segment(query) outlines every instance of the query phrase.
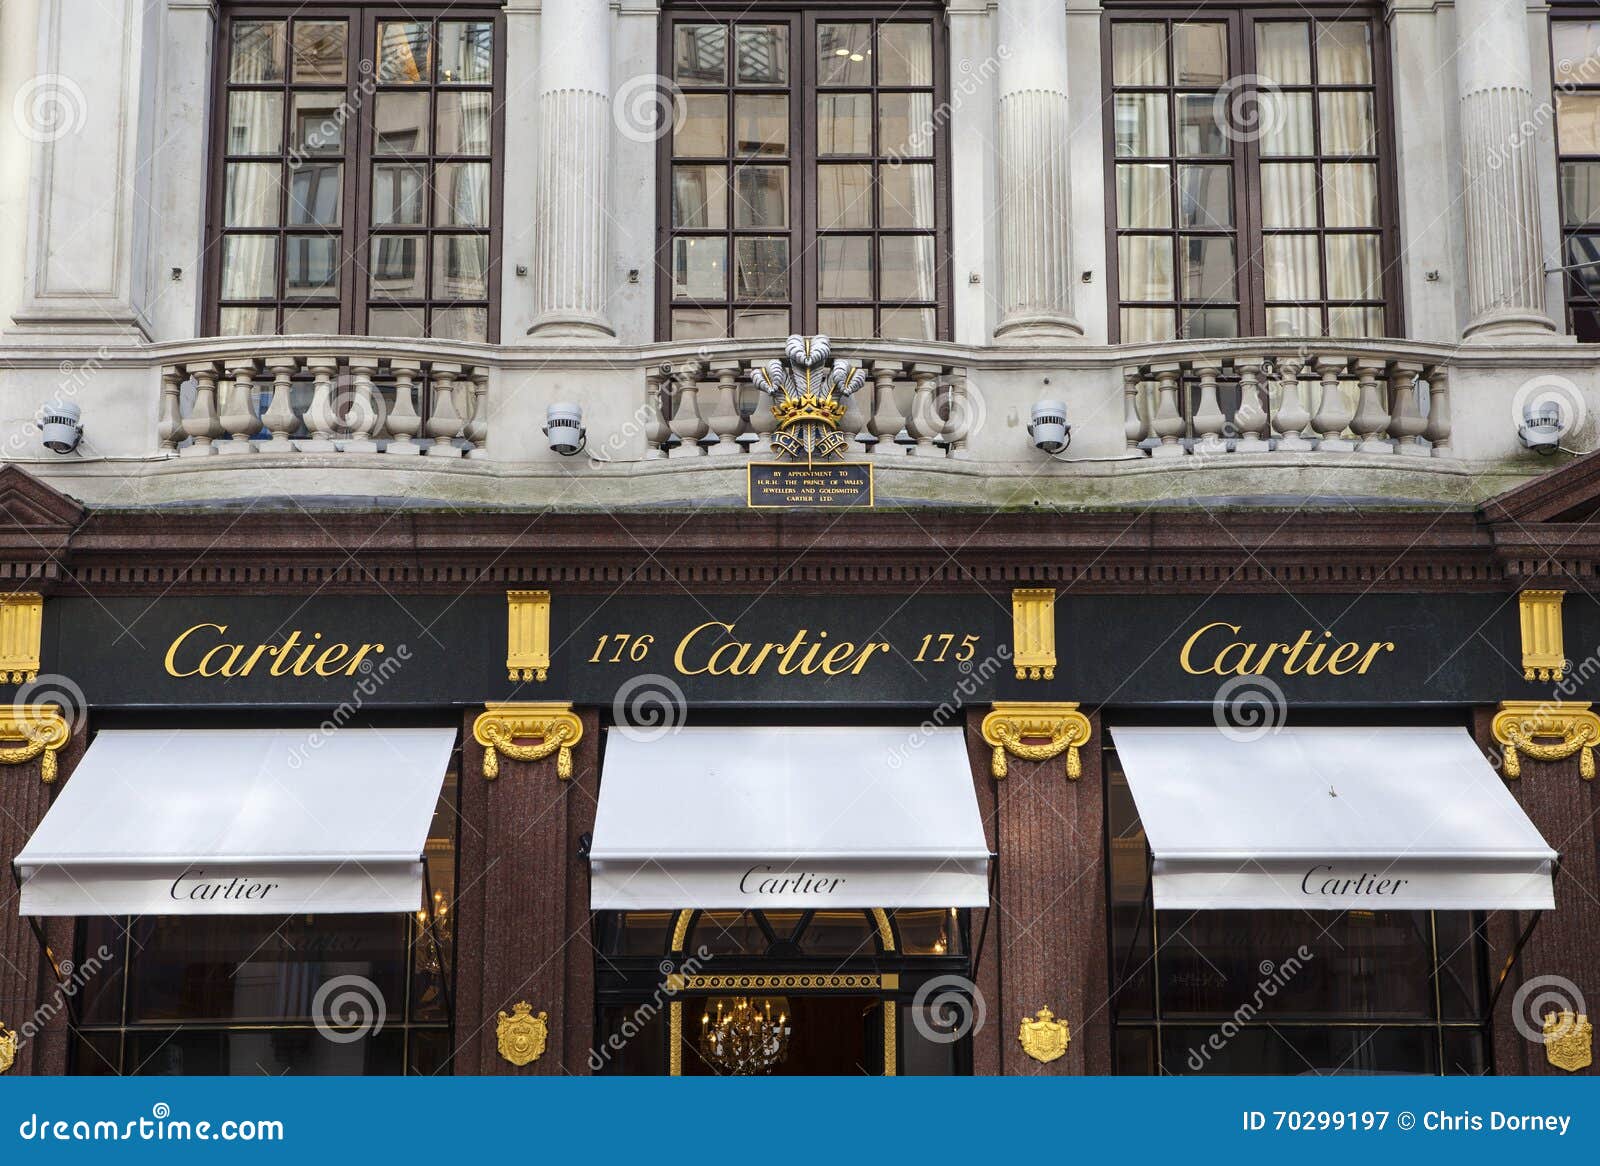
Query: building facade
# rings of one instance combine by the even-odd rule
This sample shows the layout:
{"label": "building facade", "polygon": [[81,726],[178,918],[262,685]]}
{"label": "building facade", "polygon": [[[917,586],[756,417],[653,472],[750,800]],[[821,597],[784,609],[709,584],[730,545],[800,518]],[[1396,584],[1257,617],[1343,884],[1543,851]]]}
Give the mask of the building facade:
{"label": "building facade", "polygon": [[503,6],[43,0],[0,8],[0,540],[5,852],[16,876],[0,928],[11,1073],[1587,1073],[1600,879],[1593,799],[1600,479],[1591,409],[1600,397],[1600,14],[1590,5],[999,0],[939,3],[512,2]]}

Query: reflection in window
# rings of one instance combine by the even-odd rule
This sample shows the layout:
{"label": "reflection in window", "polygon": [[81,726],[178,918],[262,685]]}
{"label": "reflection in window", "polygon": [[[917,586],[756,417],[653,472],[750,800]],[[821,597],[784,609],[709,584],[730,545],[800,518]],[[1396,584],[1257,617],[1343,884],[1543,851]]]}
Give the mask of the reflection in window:
{"label": "reflection in window", "polygon": [[1600,21],[1558,19],[1552,22],[1556,124],[1564,263],[1567,268],[1567,308],[1569,329],[1581,342],[1600,342]]}

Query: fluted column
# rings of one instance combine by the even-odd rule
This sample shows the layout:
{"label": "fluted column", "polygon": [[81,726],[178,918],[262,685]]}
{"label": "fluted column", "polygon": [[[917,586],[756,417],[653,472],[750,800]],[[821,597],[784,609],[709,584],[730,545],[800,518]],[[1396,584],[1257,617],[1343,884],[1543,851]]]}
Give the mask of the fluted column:
{"label": "fluted column", "polygon": [[611,15],[608,0],[564,0],[543,4],[539,34],[538,165],[535,212],[537,313],[531,332],[544,335],[609,336],[613,333],[606,311],[608,292],[606,221],[611,124],[610,103]]}
{"label": "fluted column", "polygon": [[1545,307],[1542,232],[1536,171],[1536,138],[1527,128],[1536,124],[1526,0],[1456,0],[1457,64],[1464,194],[1469,319],[1464,335],[1496,340],[1515,333],[1547,334],[1556,328]]}
{"label": "fluted column", "polygon": [[1064,0],[1002,0],[998,7],[999,103],[998,187],[1001,247],[1001,312],[995,335],[1002,340],[1025,343],[1081,337],[1082,331],[1073,314],[1070,243],[1070,192],[1067,149],[1070,132],[1067,86],[1066,10]]}

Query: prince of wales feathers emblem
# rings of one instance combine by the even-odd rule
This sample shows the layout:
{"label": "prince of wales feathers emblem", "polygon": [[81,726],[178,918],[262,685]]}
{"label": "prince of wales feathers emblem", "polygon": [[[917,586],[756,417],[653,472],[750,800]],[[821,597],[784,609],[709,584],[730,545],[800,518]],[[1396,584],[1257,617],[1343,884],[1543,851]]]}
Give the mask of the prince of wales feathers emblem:
{"label": "prince of wales feathers emblem", "polygon": [[785,347],[787,362],[775,359],[763,367],[752,367],[749,375],[753,384],[771,399],[776,428],[771,441],[775,451],[791,459],[810,461],[840,457],[849,445],[849,436],[840,432],[838,427],[846,412],[846,400],[865,385],[866,369],[841,359],[833,361],[829,369],[830,345],[828,336],[790,336]]}

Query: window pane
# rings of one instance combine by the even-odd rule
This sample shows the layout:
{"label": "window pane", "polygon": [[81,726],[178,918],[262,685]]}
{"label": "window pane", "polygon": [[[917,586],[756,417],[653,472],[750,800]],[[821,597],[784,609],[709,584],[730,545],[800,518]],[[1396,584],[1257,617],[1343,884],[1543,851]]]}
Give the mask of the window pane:
{"label": "window pane", "polygon": [[1555,76],[1558,85],[1592,84],[1600,82],[1600,23],[1568,20],[1555,20],[1551,22]]}
{"label": "window pane", "polygon": [[282,147],[282,95],[278,93],[256,92],[234,92],[228,98],[228,136],[226,151],[230,154],[278,154]]}
{"label": "window pane", "polygon": [[[844,164],[840,165],[822,165],[817,167],[818,226],[823,229],[871,226],[871,166]],[[887,180],[890,171],[885,169],[884,176]]]}
{"label": "window pane", "polygon": [[818,240],[819,274],[819,296],[823,299],[866,299],[872,297],[872,283],[870,237],[860,236],[829,236]]}
{"label": "window pane", "polygon": [[437,338],[467,341],[486,341],[488,321],[487,309],[482,307],[457,307],[434,310],[430,335]]}
{"label": "window pane", "polygon": [[673,242],[673,299],[702,299],[721,300],[727,297],[727,241],[721,238],[675,238]]}
{"label": "window pane", "polygon": [[1260,151],[1265,156],[1306,156],[1316,154],[1311,93],[1261,90],[1258,95],[1261,111]]}
{"label": "window pane", "polygon": [[736,171],[735,226],[741,228],[780,228],[788,226],[789,193],[788,188],[788,168],[781,166],[740,166]]}
{"label": "window pane", "polygon": [[728,150],[728,108],[726,95],[689,94],[683,97],[683,117],[673,128],[673,151],[675,155],[688,157],[725,156]]}
{"label": "window pane", "polygon": [[1176,338],[1174,313],[1170,310],[1122,308],[1120,313],[1121,335],[1124,343],[1135,343],[1170,340]]}
{"label": "window pane", "polygon": [[1600,222],[1600,163],[1594,162],[1562,163],[1561,170],[1562,203],[1564,220],[1569,225],[1584,225]]}
{"label": "window pane", "polygon": [[725,85],[727,80],[726,55],[726,29],[724,25],[676,25],[674,37],[674,79],[682,85]]}
{"label": "window pane", "polygon": [[1324,168],[1325,195],[1324,210],[1326,225],[1330,227],[1375,227],[1380,224],[1379,215],[1377,166],[1370,163],[1328,163]]}
{"label": "window pane", "polygon": [[439,163],[435,172],[434,222],[436,226],[489,226],[490,188],[490,165],[486,162]]}
{"label": "window pane", "polygon": [[1236,264],[1233,239],[1229,238],[1203,237],[1182,237],[1179,242],[1182,267],[1182,282],[1179,298],[1188,301],[1232,300],[1236,298],[1235,287]]}
{"label": "window pane", "polygon": [[867,94],[824,94],[817,97],[818,109],[817,122],[818,150],[821,155],[863,155],[871,153],[871,96]]}
{"label": "window pane", "polygon": [[1179,122],[1179,154],[1186,156],[1227,156],[1230,152],[1230,144],[1218,119],[1214,96],[1210,94],[1178,94],[1177,99],[1177,115]]}
{"label": "window pane", "polygon": [[781,25],[739,25],[736,29],[736,83],[740,85],[785,85],[788,79],[788,27]]}
{"label": "window pane", "polygon": [[1600,154],[1600,94],[1556,93],[1558,149],[1561,154]]}
{"label": "window pane", "polygon": [[1138,157],[1166,155],[1169,151],[1167,98],[1162,94],[1117,94],[1114,99],[1114,121],[1117,156]]}
{"label": "window pane", "polygon": [[343,97],[336,93],[300,93],[293,96],[293,115],[291,150],[303,154],[337,154],[343,151],[343,126],[344,118],[339,109]]}
{"label": "window pane", "polygon": [[1366,21],[1334,21],[1320,23],[1317,28],[1318,80],[1321,85],[1367,84],[1372,82],[1370,26]]}
{"label": "window pane", "polygon": [[833,338],[844,337],[873,337],[875,332],[872,308],[830,308],[820,310],[818,314],[820,332]]}
{"label": "window pane", "polygon": [[1227,165],[1213,166],[1184,166],[1180,168],[1180,187],[1179,196],[1180,226],[1192,228],[1211,229],[1231,228],[1233,219],[1232,169]]}
{"label": "window pane", "polygon": [[774,310],[762,309],[736,309],[734,313],[734,337],[742,338],[783,337],[789,333],[790,314],[787,309]]}
{"label": "window pane", "polygon": [[1160,164],[1131,164],[1123,163],[1116,166],[1117,198],[1117,226],[1124,228],[1166,228],[1171,226],[1170,167]]}
{"label": "window pane", "polygon": [[276,329],[276,313],[273,307],[223,307],[219,315],[219,333],[225,336],[254,335],[272,335]]}
{"label": "window pane", "polygon": [[426,166],[409,163],[381,163],[373,166],[372,205],[372,221],[374,225],[421,225],[423,221],[423,209]]}
{"label": "window pane", "polygon": [[337,238],[318,234],[317,236],[288,236],[285,241],[285,293],[289,296],[330,295],[338,292],[337,253]]}
{"label": "window pane", "polygon": [[1220,23],[1187,23],[1176,25],[1173,30],[1173,46],[1178,85],[1221,86],[1230,75],[1227,44],[1227,26]]}
{"label": "window pane", "polygon": [[294,307],[285,309],[282,331],[284,335],[306,335],[313,334],[326,335],[337,334],[339,330],[339,311],[338,307]]}
{"label": "window pane", "polygon": [[293,43],[293,80],[300,83],[343,83],[346,73],[346,26],[344,22],[298,21],[294,24]]}
{"label": "window pane", "polygon": [[1232,338],[1238,336],[1238,311],[1231,308],[1205,308],[1186,311],[1184,315],[1183,339],[1215,339]]}
{"label": "window pane", "polygon": [[398,307],[394,308],[374,308],[369,313],[368,335],[417,339],[426,332],[425,309],[418,307]]}
{"label": "window pane", "polygon": [[742,300],[787,300],[789,290],[788,253],[788,237],[741,237],[735,240],[736,269],[735,276],[735,297]]}
{"label": "window pane", "polygon": [[428,152],[429,96],[422,92],[390,92],[377,95],[374,119],[374,151],[379,154],[415,154]]}
{"label": "window pane", "polygon": [[445,235],[434,239],[433,296],[442,299],[486,299],[488,295],[488,238],[481,235]]}
{"label": "window pane", "polygon": [[1115,23],[1113,27],[1113,82],[1117,85],[1163,85],[1167,83],[1165,31],[1161,24],[1148,23]]}
{"label": "window pane", "polygon": [[726,324],[725,313],[719,309],[677,308],[671,312],[671,338],[675,340],[722,339],[726,334]]}
{"label": "window pane", "polygon": [[688,165],[680,164],[673,167],[672,223],[675,228],[703,229],[718,229],[727,227],[727,183],[725,167],[718,165]]}
{"label": "window pane", "polygon": [[1301,22],[1272,22],[1256,24],[1257,54],[1256,66],[1258,74],[1264,82],[1280,86],[1293,85],[1309,85],[1311,81],[1309,26]]}
{"label": "window pane", "polygon": [[424,237],[417,235],[381,236],[372,239],[372,257],[369,279],[370,290],[373,295],[399,299],[422,298],[425,294],[423,255]]}
{"label": "window pane", "polygon": [[1309,300],[1321,298],[1320,264],[1317,235],[1268,235],[1263,240],[1266,292],[1267,298],[1274,300]]}
{"label": "window pane", "polygon": [[1317,223],[1317,197],[1316,168],[1313,163],[1268,163],[1261,166],[1262,190],[1262,214],[1264,225],[1268,228],[1316,227]]}
{"label": "window pane", "polygon": [[341,163],[319,163],[304,164],[290,168],[290,194],[288,202],[288,224],[293,225],[336,226],[340,223],[343,193],[342,180],[343,167]]}
{"label": "window pane", "polygon": [[437,150],[444,154],[487,155],[491,151],[491,131],[492,96],[489,92],[440,92],[437,97]]}
{"label": "window pane", "polygon": [[735,153],[742,154],[784,155],[788,153],[789,140],[788,97],[780,95],[739,95],[735,103],[736,120]]}
{"label": "window pane", "polygon": [[888,23],[880,26],[878,44],[878,84],[885,85],[931,86],[933,82],[933,64],[931,27],[924,23]]}
{"label": "window pane", "polygon": [[277,163],[229,163],[226,168],[224,225],[228,227],[268,227],[278,225],[281,187],[281,166]]}
{"label": "window pane", "polygon": [[1174,299],[1172,240],[1167,237],[1124,236],[1118,239],[1120,295],[1124,301],[1161,301]]}
{"label": "window pane", "polygon": [[1328,272],[1328,294],[1330,299],[1382,299],[1382,275],[1379,257],[1378,237],[1374,235],[1330,235],[1326,241]]}
{"label": "window pane", "polygon": [[889,236],[880,238],[880,266],[883,295],[898,299],[931,301],[937,299],[937,289],[935,281],[934,244],[931,236]]}
{"label": "window pane", "polygon": [[1316,308],[1284,307],[1269,307],[1267,311],[1268,335],[1275,337],[1305,337],[1322,335],[1321,311]]}
{"label": "window pane", "polygon": [[284,80],[284,21],[235,21],[232,26],[229,72],[229,81],[239,83],[275,83]]}
{"label": "window pane", "polygon": [[934,205],[934,173],[932,164],[907,164],[885,167],[880,172],[880,225],[887,228],[916,228],[931,229],[935,226]]}
{"label": "window pane", "polygon": [[871,25],[865,23],[849,24],[825,23],[817,26],[817,44],[818,83],[825,86],[840,85],[863,86],[871,84]]}
{"label": "window pane", "polygon": [[276,237],[264,235],[230,235],[223,238],[221,294],[222,299],[264,299],[276,295]]}
{"label": "window pane", "polygon": [[378,25],[378,81],[383,84],[426,84],[432,76],[432,44],[430,27],[427,22],[404,22],[384,21]]}
{"label": "window pane", "polygon": [[882,313],[880,333],[883,338],[896,339],[917,339],[922,340],[935,338],[936,324],[936,311],[930,307],[902,307],[898,308],[885,308]]}
{"label": "window pane", "polygon": [[439,73],[438,80],[440,84],[490,84],[493,79],[493,24],[487,21],[441,21],[439,27]]}
{"label": "window pane", "polygon": [[1376,152],[1375,124],[1372,93],[1366,92],[1319,93],[1323,154],[1372,154]]}
{"label": "window pane", "polygon": [[1332,307],[1329,311],[1330,318],[1329,335],[1339,337],[1380,337],[1385,334],[1383,309],[1376,307]]}
{"label": "window pane", "polygon": [[897,158],[914,157],[931,157],[933,153],[932,96],[929,92],[904,94],[884,94],[879,97],[879,153]]}

